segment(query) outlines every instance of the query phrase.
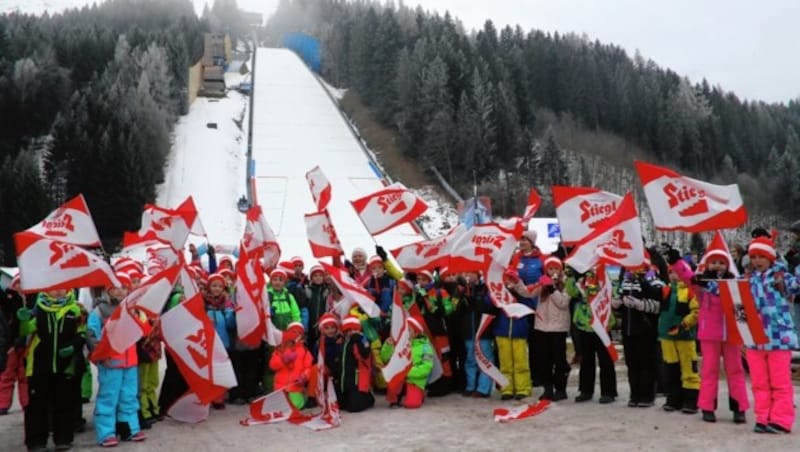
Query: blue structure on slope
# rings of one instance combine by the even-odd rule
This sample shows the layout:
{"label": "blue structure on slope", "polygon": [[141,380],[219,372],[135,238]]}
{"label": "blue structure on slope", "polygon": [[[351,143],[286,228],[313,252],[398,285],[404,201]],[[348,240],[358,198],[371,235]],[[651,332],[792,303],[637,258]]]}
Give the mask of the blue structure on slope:
{"label": "blue structure on slope", "polygon": [[285,35],[283,39],[283,46],[294,51],[306,64],[311,70],[318,74],[321,74],[321,44],[317,39],[307,34],[299,32],[293,32]]}

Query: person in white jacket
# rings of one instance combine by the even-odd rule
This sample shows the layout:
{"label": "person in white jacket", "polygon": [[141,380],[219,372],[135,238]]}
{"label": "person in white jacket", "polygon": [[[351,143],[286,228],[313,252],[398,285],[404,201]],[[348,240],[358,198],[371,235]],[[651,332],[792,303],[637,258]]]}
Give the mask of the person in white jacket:
{"label": "person in white jacket", "polygon": [[566,389],[567,381],[570,370],[566,355],[566,340],[571,324],[569,305],[569,298],[564,289],[564,279],[563,264],[560,259],[554,256],[550,256],[544,259],[544,269],[545,275],[541,279],[538,286],[540,301],[537,308],[534,332],[534,351],[537,355],[535,371],[539,381],[544,385],[544,393],[540,396],[540,400],[545,400],[559,401],[567,398]]}

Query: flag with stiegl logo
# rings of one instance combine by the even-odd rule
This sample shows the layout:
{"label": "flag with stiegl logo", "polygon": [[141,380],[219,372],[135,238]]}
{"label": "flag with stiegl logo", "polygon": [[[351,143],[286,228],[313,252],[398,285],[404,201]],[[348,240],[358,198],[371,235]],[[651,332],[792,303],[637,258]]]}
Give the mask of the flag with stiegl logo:
{"label": "flag with stiegl logo", "polygon": [[316,258],[343,256],[344,252],[327,210],[323,210],[315,213],[310,213],[305,215],[306,232],[312,254]]}
{"label": "flag with stiegl logo", "polygon": [[306,177],[313,200],[317,208],[317,211],[321,211],[326,209],[332,197],[332,187],[329,181],[318,165],[306,173]]}
{"label": "flag with stiegl logo", "polygon": [[623,198],[616,194],[589,187],[552,186],[553,201],[559,223],[562,242],[567,245],[578,243],[594,231],[597,226],[605,219],[614,214]]}
{"label": "flag with stiegl logo", "polygon": [[400,183],[395,183],[366,196],[351,201],[352,206],[370,234],[375,235],[382,233],[399,225],[413,221],[425,212],[428,208],[427,204],[418,196]]}
{"label": "flag with stiegl logo", "polygon": [[49,239],[74,245],[89,247],[101,247],[101,242],[94,223],[83,195],[80,194],[58,207],[44,219],[26,230]]}

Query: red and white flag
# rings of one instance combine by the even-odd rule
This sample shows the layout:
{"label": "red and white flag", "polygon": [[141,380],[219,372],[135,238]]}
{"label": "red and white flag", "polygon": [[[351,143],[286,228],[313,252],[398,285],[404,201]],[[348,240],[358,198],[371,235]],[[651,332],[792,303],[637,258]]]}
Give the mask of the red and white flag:
{"label": "red and white flag", "polygon": [[309,243],[312,253],[315,258],[331,257],[343,256],[344,252],[328,213],[326,209],[318,212],[305,215],[306,230]]}
{"label": "red and white flag", "polygon": [[26,230],[46,238],[74,245],[90,247],[98,247],[102,246],[94,223],[83,195],[79,195],[68,201],[52,212],[42,221]]}
{"label": "red and white flag", "polygon": [[591,234],[602,221],[615,213],[624,197],[594,188],[584,187],[552,186],[553,201],[560,227],[562,242],[569,245],[579,242]]}
{"label": "red and white flag", "polygon": [[584,273],[599,263],[608,263],[630,268],[641,266],[644,262],[644,246],[642,238],[640,221],[637,214],[632,195],[628,193],[622,200],[618,209],[613,215],[600,222],[592,233],[577,244],[572,252],[564,262],[580,273]]}
{"label": "red and white flag", "polygon": [[381,312],[379,307],[375,302],[371,294],[362,286],[357,283],[352,279],[344,268],[330,265],[323,262],[319,262],[320,264],[331,277],[331,279],[345,298],[351,302],[351,307],[353,303],[358,305],[369,317],[375,318],[379,317]]}
{"label": "red and white flag", "polygon": [[515,420],[519,420],[535,416],[545,411],[550,405],[550,400],[544,399],[532,404],[527,404],[516,407],[499,408],[494,410],[494,422],[505,423]]}
{"label": "red and white flag", "polygon": [[140,262],[132,258],[123,256],[117,259],[112,265],[116,273],[117,272],[124,273],[128,273],[134,271],[143,275],[145,274],[144,265]]}
{"label": "red and white flag", "polygon": [[523,213],[522,221],[526,223],[536,214],[541,205],[541,198],[537,191],[535,187],[531,187],[524,214]]}
{"label": "red and white flag", "polygon": [[[609,355],[614,363],[619,359],[618,354],[607,330],[612,312],[611,299],[612,301],[611,283],[603,280],[599,291],[590,302],[590,306],[592,314],[591,325],[594,331],[608,351]],[[606,272],[603,268],[602,273]]]}
{"label": "red and white flag", "polygon": [[255,347],[259,346],[265,333],[265,317],[263,307],[263,297],[265,290],[265,277],[260,261],[252,258],[242,246],[236,266],[236,290],[235,294],[236,310],[236,320],[237,334],[240,341],[249,346]]}
{"label": "red and white flag", "polygon": [[181,257],[175,249],[168,245],[158,244],[160,245],[151,246],[146,248],[147,260],[146,268],[149,275],[156,275],[165,270],[178,264]]}
{"label": "red and white flag", "polygon": [[503,280],[503,276],[505,268],[496,261],[491,261],[490,265],[485,274],[486,285],[491,299],[495,306],[503,310],[510,318],[520,318],[534,313],[535,311],[525,304],[519,303],[506,287]]}
{"label": "red and white flag", "polygon": [[183,249],[189,234],[190,228],[184,216],[176,210],[163,208],[152,204],[146,204],[142,216],[141,226],[138,232],[125,232],[123,236],[123,247],[126,247],[153,242],[158,242],[167,244],[178,250]]}
{"label": "red and white flag", "polygon": [[189,197],[174,210],[183,217],[190,230],[191,234],[199,236],[207,236],[206,232],[201,221],[200,222],[199,214],[192,196],[187,196]]}
{"label": "red and white flag", "polygon": [[318,165],[306,173],[306,176],[311,194],[318,211],[321,211],[326,209],[331,199],[332,193],[332,186]]}
{"label": "red and white flag", "polygon": [[201,403],[208,403],[222,395],[229,389],[238,384],[229,358],[223,344],[216,334],[214,326],[205,311],[203,299],[197,294],[163,314],[161,318],[162,332],[167,350],[176,362],[182,375]]}
{"label": "red and white flag", "polygon": [[298,415],[298,411],[291,403],[288,394],[283,387],[271,393],[257,399],[250,403],[249,408],[249,417],[240,421],[241,425],[248,426],[275,423],[286,421],[293,417]]}
{"label": "red and white flag", "polygon": [[364,197],[351,201],[353,207],[367,229],[374,236],[401,224],[413,221],[425,212],[428,208],[427,204],[418,196],[400,183],[395,183]]}
{"label": "red and white flag", "polygon": [[490,261],[498,262],[501,266],[508,265],[516,248],[517,240],[514,236],[514,231],[506,229],[495,223],[487,223],[474,226],[460,235],[458,239],[454,241],[450,250],[451,258],[447,269],[453,273],[476,271],[487,271]]}
{"label": "red and white flag", "polygon": [[719,280],[720,298],[726,322],[726,330],[728,334],[728,340],[733,344],[752,347],[769,343],[761,318],[753,297],[749,280]]}
{"label": "red and white flag", "polygon": [[494,315],[482,314],[481,321],[474,340],[474,350],[475,356],[479,369],[493,380],[501,389],[509,384],[508,380],[492,362],[483,353],[480,346],[480,338],[491,323],[494,318]]}
{"label": "red and white flag", "polygon": [[299,415],[288,419],[291,423],[305,427],[315,431],[325,430],[337,427],[341,425],[341,416],[333,382],[331,378],[321,378],[320,381],[324,382],[323,400],[319,402],[323,409],[319,414],[312,416],[307,416]]}
{"label": "red and white flag", "polygon": [[453,244],[466,229],[462,223],[453,228],[446,234],[435,239],[425,240],[399,247],[390,251],[400,267],[409,272],[419,272],[423,270],[431,270],[437,267],[444,267],[449,264],[450,256],[450,250]]}
{"label": "red and white flag", "polygon": [[199,292],[197,285],[194,278],[193,278],[185,264],[182,264],[178,280],[183,290],[183,295],[188,299],[192,297]]}
{"label": "red and white flag", "polygon": [[259,205],[255,205],[250,208],[246,215],[246,221],[244,235],[242,242],[242,246],[249,252],[263,251],[263,264],[266,269],[270,269],[275,267],[280,260],[281,250],[274,232],[266,220]]}
{"label": "red and white flag", "polygon": [[399,297],[395,297],[392,312],[392,338],[395,342],[394,350],[388,362],[381,370],[387,385],[387,399],[392,403],[396,401],[402,389],[406,377],[412,366],[411,351],[411,341],[408,320],[408,314],[399,301]]}
{"label": "red and white flag", "polygon": [[639,175],[656,228],[663,230],[678,230],[688,232],[699,232],[740,227],[746,223],[747,216],[743,201],[737,185],[716,185],[680,175],[670,169],[635,160],[636,169]]}
{"label": "red and white flag", "polygon": [[167,413],[171,418],[180,422],[189,423],[198,423],[207,419],[210,411],[210,404],[201,402],[195,393],[191,391],[188,391],[167,409]]}
{"label": "red and white flag", "polygon": [[81,287],[108,286],[120,286],[111,266],[99,256],[77,246],[45,238],[33,232],[24,231],[13,235],[15,244],[20,275],[20,287],[22,291],[27,293],[63,289],[72,289]]}
{"label": "red and white flag", "polygon": [[151,329],[150,325],[139,317],[140,313],[149,318],[157,318],[161,312],[178,278],[180,268],[175,266],[153,278],[145,284],[129,293],[104,324],[102,337],[92,353],[91,359],[94,363],[109,358],[114,354],[122,354],[148,333]]}

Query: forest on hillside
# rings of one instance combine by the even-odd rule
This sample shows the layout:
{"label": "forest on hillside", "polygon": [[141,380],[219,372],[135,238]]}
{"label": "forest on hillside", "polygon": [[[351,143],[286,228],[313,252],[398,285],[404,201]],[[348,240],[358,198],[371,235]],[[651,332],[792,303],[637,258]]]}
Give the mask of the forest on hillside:
{"label": "forest on hillside", "polygon": [[30,227],[61,203],[79,193],[84,194],[106,249],[114,249],[124,231],[138,229],[143,205],[155,201],[157,184],[163,181],[165,164],[171,144],[171,132],[178,116],[187,112],[188,69],[203,55],[204,32],[215,26],[225,26],[230,19],[229,11],[235,0],[219,0],[198,19],[190,0],[108,0],[99,4],[54,15],[37,16],[14,13],[0,14],[0,122],[0,262],[8,266],[14,261],[13,233]]}
{"label": "forest on hillside", "polygon": [[608,190],[622,192],[633,189],[632,168],[633,156],[664,164],[697,178],[726,184],[738,182],[752,212],[793,216],[800,214],[800,99],[778,104],[741,100],[736,94],[702,80],[696,84],[640,55],[629,56],[621,47],[570,34],[549,33],[508,26],[498,30],[490,20],[478,31],[467,32],[456,17],[371,1],[283,0],[268,22],[265,35],[276,41],[288,31],[302,31],[319,38],[323,45],[323,77],[336,86],[356,90],[382,124],[395,128],[409,157],[434,164],[455,189],[468,194],[475,173],[482,187],[508,210],[500,214],[519,213],[531,184],[547,195],[551,184],[593,185]]}

